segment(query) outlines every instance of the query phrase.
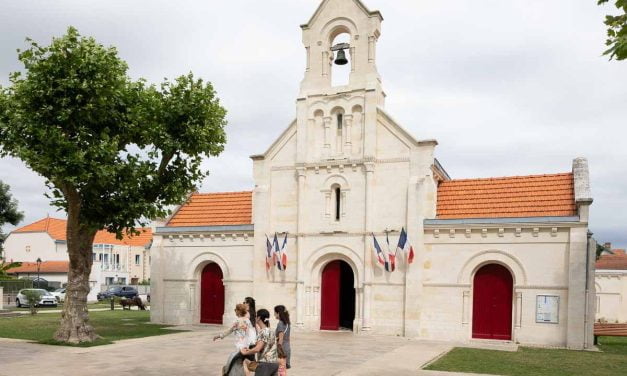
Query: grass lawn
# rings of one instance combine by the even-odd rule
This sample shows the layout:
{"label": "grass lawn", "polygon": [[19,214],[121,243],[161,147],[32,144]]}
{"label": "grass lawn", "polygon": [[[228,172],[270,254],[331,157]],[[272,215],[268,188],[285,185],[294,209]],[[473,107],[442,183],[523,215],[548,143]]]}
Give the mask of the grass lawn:
{"label": "grass lawn", "polygon": [[522,347],[516,352],[510,352],[461,348],[456,348],[440,359],[425,369],[431,370],[506,375],[516,376],[521,375],[555,376],[566,375],[593,375],[597,376],[626,374],[627,366],[627,337],[600,337],[599,352],[562,350]]}
{"label": "grass lawn", "polygon": [[[153,324],[149,322],[149,311],[127,311],[117,310],[115,311],[99,311],[90,313],[90,321],[96,331],[102,338],[90,344],[78,345],[84,347],[109,344],[118,340],[133,338],[138,338],[168,334],[177,332],[166,328],[169,326]],[[56,345],[62,344],[51,339],[58,326],[60,318],[60,313],[47,313],[49,314],[25,315],[17,317],[0,318],[0,337],[32,340],[40,343]]]}

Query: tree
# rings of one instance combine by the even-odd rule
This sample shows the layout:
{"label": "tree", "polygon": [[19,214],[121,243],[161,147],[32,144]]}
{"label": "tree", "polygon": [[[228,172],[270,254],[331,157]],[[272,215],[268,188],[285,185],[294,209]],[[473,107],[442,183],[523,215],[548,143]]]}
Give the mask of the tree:
{"label": "tree", "polygon": [[64,36],[52,39],[51,45],[41,46],[28,38],[28,49],[18,52],[26,73],[12,73],[10,77],[11,86],[2,90],[0,96],[0,154],[17,157],[46,179],[52,204],[67,211],[67,243],[70,262],[67,292],[60,325],[55,335],[55,340],[71,343],[91,342],[98,337],[89,323],[86,305],[92,261],[92,243],[97,231],[104,228],[118,236],[137,234],[136,226],[145,226],[150,219],[165,216],[172,205],[180,204],[208,173],[201,168],[201,158],[221,154],[225,141],[226,111],[221,105],[211,84],[195,78],[191,73],[156,87],[142,80],[132,81],[127,74],[127,64],[119,58],[116,49],[98,44],[95,39],[81,36],[75,28],[70,27]]}
{"label": "tree", "polygon": [[[615,58],[618,60],[622,60],[627,59],[627,0],[613,0],[616,8],[624,14],[616,15],[618,16],[607,15],[604,23],[608,27],[606,44],[609,48],[604,53],[604,55],[609,55],[611,59]],[[598,5],[610,2],[610,0],[598,0]]]}
{"label": "tree", "polygon": [[10,269],[15,268],[21,266],[21,262],[6,262],[5,260],[1,259],[0,260],[0,280],[7,279],[12,279],[12,277],[9,277],[8,272]]}
{"label": "tree", "polygon": [[2,226],[8,223],[8,224],[17,225],[23,218],[23,213],[18,211],[18,202],[14,199],[12,197],[9,191],[10,187],[1,181],[0,182],[0,260],[2,259],[3,253],[3,244],[6,237],[2,230]]}

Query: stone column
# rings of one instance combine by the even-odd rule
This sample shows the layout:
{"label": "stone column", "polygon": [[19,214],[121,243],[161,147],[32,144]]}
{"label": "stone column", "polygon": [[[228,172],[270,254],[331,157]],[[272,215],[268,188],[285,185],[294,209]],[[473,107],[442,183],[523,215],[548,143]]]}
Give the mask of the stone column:
{"label": "stone column", "polygon": [[302,166],[297,167],[298,181],[298,204],[297,231],[296,240],[297,250],[296,248],[298,266],[297,267],[297,274],[296,278],[297,282],[296,289],[296,327],[304,327],[304,314],[305,310],[304,297],[304,286],[303,275],[304,271],[303,258],[304,260],[303,253],[304,239],[302,235],[306,213],[304,208],[305,200],[306,167]]}
{"label": "stone column", "polygon": [[352,135],[351,137],[352,128],[353,116],[349,114],[344,116],[345,134],[344,139],[345,137],[345,152],[350,156],[352,149]]}
{"label": "stone column", "polygon": [[365,162],[366,183],[365,181],[365,209],[364,232],[364,268],[363,273],[364,277],[363,296],[363,320],[362,331],[369,331],[371,328],[370,320],[372,285],[371,266],[372,268],[372,254],[369,250],[369,233],[371,230],[372,202],[373,188],[372,190],[374,170],[375,166],[374,162]]}
{"label": "stone column", "polygon": [[331,145],[330,140],[331,136],[330,134],[332,119],[332,117],[328,116],[324,118],[324,152],[325,156],[329,156],[330,154]]}
{"label": "stone column", "polygon": [[0,286],[0,311],[3,310],[3,304],[4,300],[3,293],[3,288],[4,287]]}

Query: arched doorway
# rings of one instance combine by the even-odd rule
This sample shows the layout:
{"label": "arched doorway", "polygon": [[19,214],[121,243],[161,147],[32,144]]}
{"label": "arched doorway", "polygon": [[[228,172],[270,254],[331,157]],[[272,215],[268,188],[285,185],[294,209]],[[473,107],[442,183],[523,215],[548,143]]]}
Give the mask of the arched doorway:
{"label": "arched doorway", "polygon": [[224,305],[225,295],[223,281],[223,273],[219,266],[215,263],[210,263],[204,267],[201,277],[201,289],[200,322],[210,324],[223,324]]}
{"label": "arched doorway", "polygon": [[352,268],[346,262],[339,260],[335,260],[326,265],[322,272],[321,285],[321,330],[339,330],[340,328],[353,330],[353,324],[355,317],[355,299],[354,276]]}
{"label": "arched doorway", "polygon": [[475,274],[473,286],[473,318],[472,337],[482,339],[511,340],[512,326],[513,282],[512,275],[508,269],[501,265],[497,264],[489,264],[480,268]]}

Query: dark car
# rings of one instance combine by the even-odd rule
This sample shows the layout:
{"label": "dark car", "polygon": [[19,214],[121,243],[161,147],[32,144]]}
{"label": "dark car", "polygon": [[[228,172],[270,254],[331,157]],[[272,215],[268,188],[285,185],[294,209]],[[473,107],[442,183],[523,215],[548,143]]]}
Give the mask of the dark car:
{"label": "dark car", "polygon": [[110,286],[106,291],[98,293],[97,296],[98,301],[111,298],[112,297],[116,297],[133,298],[138,296],[138,292],[135,287],[127,286]]}

